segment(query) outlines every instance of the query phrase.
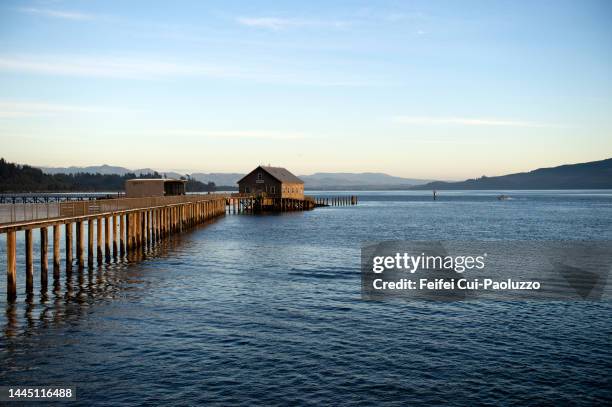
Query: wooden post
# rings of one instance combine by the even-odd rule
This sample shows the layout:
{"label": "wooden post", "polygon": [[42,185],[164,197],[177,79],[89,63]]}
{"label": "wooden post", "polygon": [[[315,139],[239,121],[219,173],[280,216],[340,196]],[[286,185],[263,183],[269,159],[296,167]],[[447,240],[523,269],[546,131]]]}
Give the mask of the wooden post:
{"label": "wooden post", "polygon": [[146,217],[146,243],[147,247],[150,247],[152,242],[151,236],[152,234],[152,214],[151,210],[147,210],[145,213]]}
{"label": "wooden post", "polygon": [[144,211],[139,212],[140,228],[139,245],[142,246],[146,246],[146,235],[145,237],[146,229],[146,212]]}
{"label": "wooden post", "polygon": [[139,212],[135,212],[137,213],[134,213],[134,248],[135,248],[139,247],[140,243],[140,221],[141,221]]}
{"label": "wooden post", "polygon": [[136,217],[134,212],[130,213],[130,225],[129,236],[130,234],[128,241],[130,245],[130,249],[132,250],[135,248],[135,244],[136,240],[135,241],[136,221]]}
{"label": "wooden post", "polygon": [[159,220],[158,227],[158,234],[159,232],[158,240],[160,240],[163,238],[164,232],[164,216],[165,210],[164,208],[160,208],[158,211],[158,222]]}
{"label": "wooden post", "polygon": [[120,228],[120,233],[119,231],[120,237],[119,248],[120,252],[120,256],[123,257],[125,254],[125,224],[125,217],[127,217],[127,215],[120,214],[119,216]]}
{"label": "wooden post", "polygon": [[15,301],[17,297],[16,278],[16,232],[13,230],[8,230],[6,239],[7,251],[6,249],[7,257],[7,302],[11,303]]}
{"label": "wooden post", "polygon": [[94,219],[89,219],[88,222],[88,266],[92,266],[94,262]]}
{"label": "wooden post", "polygon": [[124,220],[125,226],[125,243],[124,241],[125,247],[125,253],[127,254],[131,248],[130,243],[130,236],[131,224],[130,226],[131,220],[130,213],[126,213],[125,216],[125,222]]}
{"label": "wooden post", "polygon": [[65,236],[66,268],[67,270],[71,270],[72,266],[72,260],[73,260],[72,256],[73,252],[72,245],[72,223],[69,222],[65,224]]}
{"label": "wooden post", "polygon": [[135,248],[139,247],[140,245],[140,239],[141,217],[139,212],[136,212],[134,215],[135,220],[134,224],[135,228],[134,230]]}
{"label": "wooden post", "polygon": [[97,262],[99,265],[102,264],[102,258],[103,254],[102,247],[102,243],[103,237],[102,239],[103,228],[102,217],[101,219],[100,217],[96,219],[96,240]]}
{"label": "wooden post", "polygon": [[126,239],[125,243],[126,247],[126,253],[130,251],[132,247],[131,236],[132,226],[133,228],[132,221],[132,217],[131,213],[127,212],[125,216],[126,220],[125,219],[126,225]]}
{"label": "wooden post", "polygon": [[113,242],[112,247],[112,254],[114,259],[117,259],[118,252],[118,248],[117,244],[118,238],[117,233],[118,235],[117,224],[117,214],[116,216],[115,214],[111,216],[112,222],[112,238]]}
{"label": "wooden post", "polygon": [[160,239],[164,237],[166,233],[166,208],[162,208],[161,210],[160,208]]}
{"label": "wooden post", "polygon": [[79,268],[84,266],[84,247],[83,243],[84,237],[84,224],[82,221],[78,221],[77,224],[77,256]]}
{"label": "wooden post", "polygon": [[159,208],[155,210],[155,243],[159,242],[160,238],[161,230],[161,208],[160,210]]}
{"label": "wooden post", "polygon": [[158,208],[158,241],[162,239],[164,235],[164,219],[165,210],[164,208],[160,208],[159,210]]}
{"label": "wooden post", "polygon": [[156,230],[156,209],[152,209],[150,212],[150,236],[151,246],[153,246],[155,242]]}
{"label": "wooden post", "polygon": [[26,261],[26,294],[30,296],[33,292],[33,247],[32,230],[28,228],[25,232],[25,239]]}
{"label": "wooden post", "polygon": [[160,214],[160,240],[165,236],[166,220],[166,209],[164,208],[162,208],[159,210]]}
{"label": "wooden post", "polygon": [[175,230],[175,215],[176,207],[173,206],[169,208],[169,228],[170,234],[173,234]]}
{"label": "wooden post", "polygon": [[142,229],[143,237],[143,247],[147,248],[148,244],[148,231],[149,227],[148,220],[148,210],[147,212],[146,210],[142,212],[143,225]]}
{"label": "wooden post", "polygon": [[105,240],[105,256],[106,262],[110,262],[111,258],[111,244],[110,242],[112,238],[111,233],[111,223],[110,225],[111,218],[112,217],[108,216],[104,218],[105,228],[104,238]]}
{"label": "wooden post", "polygon": [[142,247],[142,243],[143,221],[142,212],[138,212],[137,215],[137,226],[138,224],[137,231],[137,247]]}
{"label": "wooden post", "polygon": [[179,231],[180,232],[184,231],[183,230],[184,216],[184,205],[180,205],[178,208]]}
{"label": "wooden post", "polygon": [[44,293],[47,291],[48,283],[48,233],[46,227],[42,227],[40,230],[41,238],[40,236],[41,256],[41,292]]}
{"label": "wooden post", "polygon": [[60,225],[54,225],[53,228],[53,271],[54,281],[59,281],[60,275]]}

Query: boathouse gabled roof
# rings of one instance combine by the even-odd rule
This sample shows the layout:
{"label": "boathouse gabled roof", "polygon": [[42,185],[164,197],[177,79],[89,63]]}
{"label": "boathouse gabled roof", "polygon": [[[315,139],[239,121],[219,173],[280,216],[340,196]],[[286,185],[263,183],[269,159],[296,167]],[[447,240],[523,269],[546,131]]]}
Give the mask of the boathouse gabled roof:
{"label": "boathouse gabled roof", "polygon": [[240,179],[237,183],[239,183],[252,173],[260,169],[268,173],[268,174],[282,183],[295,183],[304,184],[304,182],[299,178],[286,169],[282,167],[258,166],[257,168],[250,172]]}

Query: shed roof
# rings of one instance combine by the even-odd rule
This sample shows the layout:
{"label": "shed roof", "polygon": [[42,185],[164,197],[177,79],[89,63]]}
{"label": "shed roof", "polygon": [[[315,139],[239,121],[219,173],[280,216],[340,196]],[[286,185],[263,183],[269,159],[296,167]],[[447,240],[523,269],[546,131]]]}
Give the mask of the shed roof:
{"label": "shed roof", "polygon": [[274,178],[283,183],[296,183],[303,184],[304,182],[299,178],[286,169],[282,167],[258,166],[256,169],[250,172],[238,181],[239,184],[245,178],[252,173],[258,169],[261,169],[266,172]]}

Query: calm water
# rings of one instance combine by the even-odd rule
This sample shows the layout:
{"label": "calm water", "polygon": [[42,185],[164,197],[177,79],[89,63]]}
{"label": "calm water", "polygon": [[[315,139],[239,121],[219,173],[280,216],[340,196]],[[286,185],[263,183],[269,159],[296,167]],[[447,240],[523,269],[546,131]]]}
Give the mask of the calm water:
{"label": "calm water", "polygon": [[[434,203],[429,192],[360,193],[359,206],[323,208],[308,212],[263,216],[229,215],[164,243],[142,258],[73,273],[69,281],[63,276],[61,291],[26,304],[23,294],[23,258],[19,258],[19,304],[8,308],[4,302],[5,278],[0,278],[1,308],[7,312],[0,315],[0,383],[42,385],[55,383],[76,384],[79,404],[132,405],[159,403],[236,405],[311,405],[504,404],[601,404],[612,399],[609,379],[612,372],[612,304],[600,302],[473,302],[467,303],[365,302],[360,299],[359,250],[361,242],[391,239],[539,239],[612,239],[612,191],[506,192],[514,199],[499,202],[491,192],[446,192]],[[4,237],[0,242],[0,260],[4,271]]]}

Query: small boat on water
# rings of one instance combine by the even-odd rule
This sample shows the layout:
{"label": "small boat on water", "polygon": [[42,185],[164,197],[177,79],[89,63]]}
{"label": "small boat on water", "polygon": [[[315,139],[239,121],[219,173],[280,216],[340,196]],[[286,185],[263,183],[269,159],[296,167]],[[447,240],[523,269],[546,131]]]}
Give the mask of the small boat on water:
{"label": "small boat on water", "polygon": [[507,195],[502,194],[496,197],[498,198],[496,199],[501,200],[507,200],[511,199],[511,197]]}

